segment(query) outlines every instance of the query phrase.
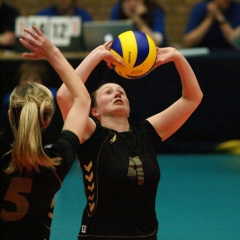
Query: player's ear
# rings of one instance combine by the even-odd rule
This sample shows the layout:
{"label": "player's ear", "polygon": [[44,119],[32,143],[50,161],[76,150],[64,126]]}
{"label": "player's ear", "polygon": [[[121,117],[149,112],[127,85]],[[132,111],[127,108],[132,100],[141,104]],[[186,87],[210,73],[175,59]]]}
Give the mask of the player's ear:
{"label": "player's ear", "polygon": [[47,128],[51,121],[51,117],[48,116],[43,125],[42,128],[45,129]]}
{"label": "player's ear", "polygon": [[92,116],[97,117],[95,118],[99,117],[100,114],[99,113],[97,109],[98,108],[94,108],[90,110],[92,111],[91,112]]}

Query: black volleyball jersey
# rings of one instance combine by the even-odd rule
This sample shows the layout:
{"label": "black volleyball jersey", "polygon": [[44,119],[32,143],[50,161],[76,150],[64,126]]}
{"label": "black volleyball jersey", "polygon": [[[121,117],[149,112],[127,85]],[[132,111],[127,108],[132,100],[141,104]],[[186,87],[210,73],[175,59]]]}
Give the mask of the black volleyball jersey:
{"label": "black volleyball jersey", "polygon": [[160,171],[157,160],[157,147],[161,140],[159,136],[151,124],[146,119],[128,132],[119,132],[103,127],[98,124],[95,131],[91,137],[79,147],[78,156],[83,173],[83,178],[87,203],[83,215],[81,228],[79,234],[79,239],[129,239],[156,239],[158,223],[156,218],[155,205],[155,201],[158,184],[160,177]]}
{"label": "black volleyball jersey", "polygon": [[[79,138],[73,133],[64,129],[59,140],[49,148],[44,149],[45,153],[51,158],[56,157],[61,157],[62,161],[60,165],[56,167],[55,171],[40,166],[40,173],[33,171],[28,174],[23,172],[20,176],[19,171],[11,174],[7,174],[3,171],[8,165],[11,158],[11,154],[8,154],[0,158],[1,174],[0,199],[1,205],[1,212],[0,223],[1,231],[0,239],[9,240],[42,240],[49,239],[51,222],[53,211],[53,199],[54,195],[61,187],[62,181],[70,169],[76,157],[76,153],[79,146]],[[0,148],[4,147],[4,151],[6,149],[6,145],[2,143]],[[3,153],[2,149],[0,153]]]}

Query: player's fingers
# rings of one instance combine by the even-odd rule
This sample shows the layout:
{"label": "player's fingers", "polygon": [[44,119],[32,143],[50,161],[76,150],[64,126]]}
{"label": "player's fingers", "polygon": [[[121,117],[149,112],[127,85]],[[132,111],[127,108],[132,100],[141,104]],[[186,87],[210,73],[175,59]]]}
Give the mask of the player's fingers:
{"label": "player's fingers", "polygon": [[34,40],[35,41],[32,37],[23,33],[21,35],[21,39],[25,41],[30,43],[30,42]]}
{"label": "player's fingers", "polygon": [[33,25],[32,27],[35,31],[37,34],[37,35],[42,36],[44,34],[39,30],[41,29],[39,29],[35,26]]}
{"label": "player's fingers", "polygon": [[126,65],[124,61],[120,59],[115,56],[114,55],[113,60],[114,62],[119,64],[123,66],[125,66]]}
{"label": "player's fingers", "polygon": [[32,60],[37,60],[37,58],[34,53],[24,53],[21,55],[25,58]]}
{"label": "player's fingers", "polygon": [[110,40],[105,43],[104,44],[105,47],[109,50],[112,44],[112,40]]}
{"label": "player's fingers", "polygon": [[109,62],[107,62],[107,66],[111,69],[113,68],[113,64]]}
{"label": "player's fingers", "polygon": [[38,49],[30,43],[30,42],[22,38],[19,39],[19,40],[22,44],[23,45],[28,49],[34,52],[35,51]]}
{"label": "player's fingers", "polygon": [[43,33],[39,32],[40,33],[32,31],[29,29],[25,28],[24,31],[25,32],[29,34],[29,35],[24,34],[26,35],[24,35],[27,40],[29,41],[34,39],[35,40],[39,40],[39,36],[40,38],[42,34]]}
{"label": "player's fingers", "polygon": [[[24,32],[28,33],[28,34],[34,38],[36,37],[36,33],[35,33],[29,29],[25,28],[24,27]],[[25,36],[27,36],[26,34]],[[22,35],[23,35],[23,34],[22,33]]]}
{"label": "player's fingers", "polygon": [[104,45],[107,46],[111,44],[112,42],[112,40],[109,40],[105,42]]}

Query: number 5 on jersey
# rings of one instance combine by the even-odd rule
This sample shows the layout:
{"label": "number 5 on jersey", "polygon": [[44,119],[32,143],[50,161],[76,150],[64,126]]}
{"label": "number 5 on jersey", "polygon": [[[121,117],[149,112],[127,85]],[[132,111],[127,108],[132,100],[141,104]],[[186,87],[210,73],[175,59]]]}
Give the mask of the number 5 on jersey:
{"label": "number 5 on jersey", "polygon": [[[29,209],[29,203],[26,197],[23,196],[22,193],[30,193],[32,188],[32,179],[26,178],[22,178],[14,177],[11,181],[5,196],[5,198],[4,196],[5,205],[4,202],[1,210],[1,218],[6,221],[16,221],[22,219],[27,213]],[[8,202],[7,204],[5,203]]]}

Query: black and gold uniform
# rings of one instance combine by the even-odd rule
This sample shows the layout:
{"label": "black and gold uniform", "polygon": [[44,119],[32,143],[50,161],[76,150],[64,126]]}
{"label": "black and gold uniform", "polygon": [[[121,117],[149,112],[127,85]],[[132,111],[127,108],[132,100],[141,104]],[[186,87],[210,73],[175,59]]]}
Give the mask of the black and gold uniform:
{"label": "black and gold uniform", "polygon": [[3,152],[10,149],[3,140],[1,142],[0,150],[1,156],[0,162],[1,170],[1,179],[0,192],[1,212],[0,223],[1,231],[0,239],[9,240],[45,240],[49,239],[51,222],[52,218],[54,204],[53,203],[54,194],[61,188],[62,181],[70,169],[76,157],[76,151],[79,145],[79,138],[73,133],[64,129],[59,140],[49,148],[44,149],[46,154],[51,158],[56,157],[62,157],[61,165],[57,166],[55,171],[40,166],[40,173],[33,171],[29,173],[24,172],[21,174],[17,171],[11,174],[6,174],[4,171],[8,165],[11,159],[11,153],[7,154],[2,157]]}
{"label": "black and gold uniform", "polygon": [[155,206],[155,201],[157,189],[160,178],[160,171],[157,160],[157,147],[162,140],[149,122],[145,120],[127,132],[119,132],[103,127],[98,124],[95,131],[91,137],[79,147],[78,155],[83,174],[83,178],[87,202],[82,219],[82,223],[78,238],[81,239],[119,239],[140,239],[151,240],[156,239],[158,224],[156,217]]}

